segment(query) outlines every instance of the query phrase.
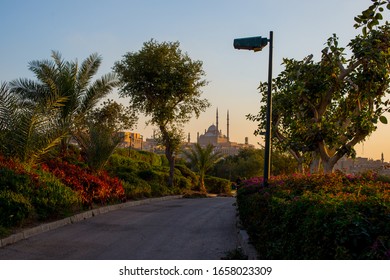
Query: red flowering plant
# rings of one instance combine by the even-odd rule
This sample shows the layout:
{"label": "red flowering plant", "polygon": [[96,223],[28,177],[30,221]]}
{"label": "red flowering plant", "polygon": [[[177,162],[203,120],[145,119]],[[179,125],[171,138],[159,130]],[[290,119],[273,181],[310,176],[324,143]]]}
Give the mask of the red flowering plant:
{"label": "red flowering plant", "polygon": [[21,164],[11,158],[5,158],[0,156],[0,197],[7,200],[0,203],[0,224],[13,225],[20,224],[24,218],[43,220],[51,218],[58,218],[66,216],[80,209],[80,198],[77,193],[61,183],[58,179],[51,174],[42,170],[33,168],[26,168]]}
{"label": "red flowering plant", "polygon": [[107,173],[103,171],[98,174],[93,174],[91,170],[87,168],[82,168],[73,164],[71,164],[65,161],[56,160],[52,160],[43,165],[44,169],[51,172],[65,184],[69,186],[81,195],[83,204],[86,207],[92,207],[93,203],[102,204],[106,204],[112,202],[122,201],[125,200],[125,193],[121,182],[119,179],[110,177]]}

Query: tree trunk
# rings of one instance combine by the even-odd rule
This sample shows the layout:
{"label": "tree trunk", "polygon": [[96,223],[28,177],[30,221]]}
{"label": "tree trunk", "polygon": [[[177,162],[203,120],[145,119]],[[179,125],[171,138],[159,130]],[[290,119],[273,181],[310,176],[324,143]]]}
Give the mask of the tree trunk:
{"label": "tree trunk", "polygon": [[329,174],[332,173],[335,165],[335,162],[332,160],[323,161],[325,160],[322,161],[324,172],[325,174]]}
{"label": "tree trunk", "polygon": [[199,177],[199,191],[202,193],[207,193],[206,186],[205,188],[204,178],[205,176],[202,172]]}
{"label": "tree trunk", "polygon": [[303,163],[300,161],[298,161],[298,172],[302,174],[306,173],[305,172],[305,169]]}
{"label": "tree trunk", "polygon": [[173,187],[174,185],[174,174],[175,158],[172,151],[171,151],[170,147],[167,146],[165,152],[165,154],[169,163],[169,169],[170,167],[169,174],[168,185],[169,187]]}
{"label": "tree trunk", "polygon": [[321,160],[320,154],[316,152],[312,152],[312,160],[310,164],[310,174],[315,174],[320,172],[320,168]]}

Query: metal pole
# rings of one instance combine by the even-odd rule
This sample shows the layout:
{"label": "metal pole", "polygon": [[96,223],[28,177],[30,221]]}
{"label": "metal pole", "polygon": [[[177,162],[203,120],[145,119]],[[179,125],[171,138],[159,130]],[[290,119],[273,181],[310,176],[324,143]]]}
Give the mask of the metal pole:
{"label": "metal pole", "polygon": [[273,31],[270,31],[270,35],[269,40],[270,43],[269,48],[269,58],[268,81],[267,100],[266,123],[265,146],[264,169],[264,186],[268,186],[268,178],[270,177],[271,159],[271,134],[272,112],[272,94],[271,96],[272,90],[272,69],[273,47]]}

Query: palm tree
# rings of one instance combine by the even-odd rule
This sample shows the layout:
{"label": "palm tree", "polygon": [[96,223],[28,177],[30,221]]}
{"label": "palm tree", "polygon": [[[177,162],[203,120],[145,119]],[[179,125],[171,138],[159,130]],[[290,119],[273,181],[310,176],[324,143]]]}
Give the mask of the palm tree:
{"label": "palm tree", "polygon": [[0,85],[0,142],[1,140],[0,152],[4,155],[18,159],[22,162],[30,166],[39,161],[57,145],[61,142],[65,135],[62,131],[58,129],[57,116],[60,108],[66,99],[54,95],[50,95],[45,99],[34,102],[20,98],[20,96],[13,94],[6,83]]}
{"label": "palm tree", "polygon": [[114,74],[110,73],[103,76],[99,79],[92,82],[92,78],[96,74],[101,63],[102,59],[99,55],[95,53],[91,55],[79,65],[77,60],[74,62],[64,61],[61,57],[60,53],[52,51],[52,60],[33,61],[29,63],[29,68],[35,75],[38,81],[33,81],[26,79],[19,79],[12,82],[11,87],[12,92],[19,95],[25,102],[33,105],[40,104],[52,96],[56,96],[63,99],[61,106],[58,106],[59,112],[57,115],[57,120],[61,131],[69,136],[63,138],[61,145],[63,152],[66,148],[70,139],[83,124],[87,113],[105,96],[110,93],[112,89],[118,85],[118,81]]}
{"label": "palm tree", "polygon": [[204,180],[207,171],[211,169],[215,163],[222,159],[222,155],[218,152],[214,152],[214,146],[210,144],[203,148],[197,143],[196,143],[191,151],[182,151],[187,158],[195,171],[198,172],[199,178],[199,191],[205,193],[207,192],[205,187]]}

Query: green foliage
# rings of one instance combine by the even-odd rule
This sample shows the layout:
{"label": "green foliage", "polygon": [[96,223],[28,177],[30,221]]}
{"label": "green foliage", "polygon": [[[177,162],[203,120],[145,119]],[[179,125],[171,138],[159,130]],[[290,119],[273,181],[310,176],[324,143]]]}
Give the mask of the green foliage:
{"label": "green foliage", "polygon": [[7,84],[2,84],[0,88],[0,152],[6,156],[16,158],[25,163],[31,166],[35,163],[40,161],[56,147],[65,136],[63,132],[58,129],[58,123],[55,118],[59,111],[58,107],[62,106],[64,99],[56,94],[49,95],[47,98],[31,102],[24,99],[15,88]]}
{"label": "green foliage", "polygon": [[138,118],[135,114],[130,108],[123,105],[112,100],[108,99],[107,101],[104,101],[101,107],[93,109],[88,115],[88,123],[98,124],[106,128],[110,128],[111,132],[117,132],[132,129],[136,123]]}
{"label": "green foliage", "polygon": [[[354,28],[358,28],[362,27],[362,32],[364,36],[366,36],[368,31],[373,29],[375,26],[379,25],[381,20],[383,20],[383,16],[382,14],[385,9],[383,6],[387,5],[386,6],[386,10],[390,10],[390,4],[388,1],[376,0],[371,0],[372,4],[365,10],[359,15],[355,17],[355,22]],[[386,24],[388,24],[388,21],[386,21]]]}
{"label": "green foliage", "polygon": [[129,156],[129,149],[119,149],[116,153],[112,155],[106,168],[110,174],[123,180],[125,192],[127,198],[135,198],[155,196],[161,196],[181,193],[189,189],[194,186],[194,182],[197,178],[194,173],[184,166],[179,167],[174,169],[175,178],[173,187],[169,188],[168,186],[169,168],[161,165],[161,156],[151,153],[143,151],[136,151],[132,150]]}
{"label": "green foliage", "polygon": [[199,182],[199,177],[192,171],[186,166],[182,164],[178,164],[174,166],[176,167],[175,168],[180,171],[181,174],[190,181],[191,186],[197,186]]}
{"label": "green foliage", "polygon": [[184,156],[188,159],[191,166],[197,173],[198,171],[199,179],[199,191],[206,192],[205,183],[204,181],[206,173],[219,161],[222,159],[222,155],[214,150],[214,146],[210,145],[210,144],[205,147],[201,147],[197,142],[190,151],[184,150],[183,152]]}
{"label": "green foliage", "polygon": [[[264,149],[241,149],[237,155],[229,156],[216,163],[213,169],[210,173],[211,175],[227,179],[233,181],[244,178],[249,178],[263,175],[264,157]],[[295,160],[290,156],[284,153],[273,150],[271,156],[271,174],[275,175],[288,174],[294,173],[298,168]]]}
{"label": "green foliage", "polygon": [[31,195],[33,190],[32,187],[34,184],[31,178],[26,172],[22,171],[21,170],[22,174],[10,168],[6,167],[1,167],[1,164],[0,166],[0,190],[8,190],[17,193],[21,193],[27,195]]}
{"label": "green foliage", "polygon": [[205,179],[205,183],[206,189],[208,193],[217,194],[231,194],[231,182],[228,180],[221,178],[209,176],[206,176]]}
{"label": "green foliage", "polygon": [[115,63],[114,70],[118,75],[121,82],[120,94],[130,98],[130,105],[134,112],[139,112],[144,114],[150,118],[149,123],[158,127],[161,141],[165,148],[165,154],[169,162],[170,169],[169,178],[169,185],[173,187],[175,152],[179,149],[182,137],[181,126],[189,121],[194,113],[197,118],[210,104],[206,99],[201,99],[201,88],[208,83],[202,78],[205,74],[203,70],[201,61],[193,61],[187,54],[183,54],[179,47],[179,43],[166,43],[168,42],[159,43],[153,40],[144,43],[143,48],[137,52],[126,53],[121,61]]}
{"label": "green foliage", "polygon": [[[355,156],[354,146],[375,131],[378,121],[387,122],[383,115],[390,109],[386,94],[389,93],[390,78],[389,71],[390,54],[388,50],[390,46],[390,24],[379,26],[377,20],[381,13],[379,7],[387,2],[381,1],[373,1],[374,3],[359,19],[363,25],[368,25],[369,31],[352,39],[348,45],[349,51],[353,54],[347,58],[345,48],[339,46],[338,39],[335,34],[328,39],[326,46],[322,51],[321,60],[314,63],[312,54],[302,60],[284,59],[283,63],[285,68],[273,81],[273,102],[272,127],[274,142],[281,150],[291,153],[301,167],[308,161],[312,163],[310,172],[319,172],[318,158],[322,161],[324,172],[331,172],[338,160],[344,156]],[[264,132],[266,107],[264,105],[258,115],[247,115],[248,119],[259,123],[259,127],[256,133]],[[267,95],[267,83],[261,83],[259,89],[265,101]]]}
{"label": "green foliage", "polygon": [[39,177],[40,184],[35,189],[31,201],[37,214],[39,219],[43,220],[51,218],[59,218],[67,216],[81,209],[81,198],[79,194],[73,191],[70,187],[66,186],[52,174],[38,169],[35,174]]}
{"label": "green foliage", "polygon": [[74,192],[68,187],[64,185],[55,177],[51,174],[40,170],[32,170],[28,171],[21,165],[10,160],[0,159],[0,191],[5,191],[16,195],[20,195],[26,198],[30,204],[32,210],[37,218],[43,220],[49,218],[56,218],[65,216],[81,208],[81,200],[78,194]]}
{"label": "green foliage", "polygon": [[139,177],[134,174],[130,173],[127,173],[127,175],[123,183],[123,187],[125,191],[126,198],[129,199],[138,199],[147,197],[151,197],[152,193],[152,189],[150,185],[144,180],[140,179]]}
{"label": "green foliage", "polygon": [[[25,79],[19,79],[12,82],[11,85],[12,92],[16,93],[25,103],[32,107],[33,113],[39,104],[53,103],[56,110],[53,114],[51,107],[47,108],[40,116],[46,116],[45,120],[55,122],[55,128],[67,137],[62,142],[62,149],[65,150],[70,138],[69,136],[75,134],[75,130],[82,130],[87,115],[101,99],[109,93],[119,83],[113,74],[107,74],[96,80],[92,81],[93,76],[97,73],[102,61],[101,57],[95,53],[91,55],[80,64],[77,61],[73,62],[63,60],[60,53],[53,51],[51,56],[52,60],[33,61],[29,63],[29,69],[35,74],[37,81]],[[43,132],[40,128],[36,132]]]}
{"label": "green foliage", "polygon": [[0,190],[0,226],[5,227],[10,227],[20,225],[22,222],[24,220],[32,214],[33,208],[30,201],[26,197],[19,193],[14,192],[9,190]]}
{"label": "green foliage", "polygon": [[227,157],[215,164],[214,168],[210,174],[233,181],[235,181],[240,178],[248,178],[262,175],[264,166],[264,150],[254,149],[241,149],[237,155]]}
{"label": "green foliage", "polygon": [[271,178],[269,187],[261,187],[261,181],[251,180],[244,182],[238,192],[237,200],[241,219],[248,231],[260,257],[264,259],[390,259],[390,184],[379,180],[375,174],[369,173],[358,176],[349,176],[338,173],[329,175],[304,175],[282,176]]}
{"label": "green foliage", "polygon": [[122,140],[120,133],[119,135],[120,130],[127,129],[131,129],[134,125],[137,118],[129,108],[126,109],[122,104],[119,104],[111,100],[106,101],[108,102],[104,102],[102,107],[94,110],[88,114],[87,120],[85,121],[86,125],[77,131],[74,135],[84,154],[85,160],[91,169],[98,171],[102,169],[118,145]]}
{"label": "green foliage", "polygon": [[84,153],[84,157],[86,162],[90,168],[96,171],[102,170],[105,165],[117,146],[121,141],[120,137],[110,128],[100,124],[94,123],[88,124],[88,129],[86,133],[84,132],[77,133],[77,140],[80,146]]}
{"label": "green foliage", "polygon": [[163,156],[150,152],[146,151],[139,151],[130,149],[122,148],[118,148],[117,150],[116,148],[114,155],[112,156],[119,155],[125,158],[129,158],[132,160],[140,161],[148,163],[153,166],[159,166],[164,165],[163,162],[164,158],[166,160]]}

